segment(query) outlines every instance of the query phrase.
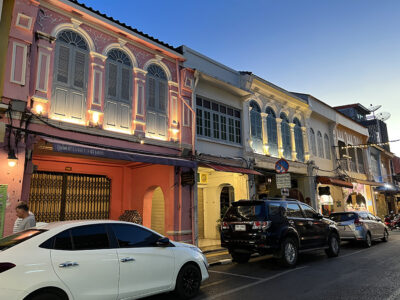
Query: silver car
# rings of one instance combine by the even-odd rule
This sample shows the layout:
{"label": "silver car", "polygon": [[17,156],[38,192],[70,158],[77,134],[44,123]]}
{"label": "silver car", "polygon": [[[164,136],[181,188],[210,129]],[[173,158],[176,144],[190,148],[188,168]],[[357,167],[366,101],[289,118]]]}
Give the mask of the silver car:
{"label": "silver car", "polygon": [[330,214],[329,218],[337,223],[337,226],[339,230],[340,236],[342,240],[351,240],[362,241],[366,247],[370,247],[373,240],[381,240],[387,243],[389,236],[388,229],[386,225],[384,224],[380,218],[370,214],[372,213],[355,211],[356,212],[342,212],[334,213]]}

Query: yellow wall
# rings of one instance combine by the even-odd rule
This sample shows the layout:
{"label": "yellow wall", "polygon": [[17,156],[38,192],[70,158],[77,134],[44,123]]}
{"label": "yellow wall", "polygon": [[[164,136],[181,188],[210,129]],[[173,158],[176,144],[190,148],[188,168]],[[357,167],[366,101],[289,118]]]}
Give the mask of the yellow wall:
{"label": "yellow wall", "polygon": [[0,29],[0,96],[4,95],[3,94],[3,87],[5,75],[4,73],[6,64],[8,44],[9,31],[10,29],[14,4],[14,0],[4,0],[1,14]]}
{"label": "yellow wall", "polygon": [[204,239],[220,239],[219,232],[217,228],[218,222],[220,218],[220,195],[223,187],[231,185],[234,189],[234,200],[248,199],[248,176],[242,174],[226,172],[219,172],[209,169],[205,169],[201,168],[198,173],[208,173],[208,184],[198,184],[199,189],[202,189],[203,197],[203,209],[199,208],[199,212],[203,210],[204,212]]}

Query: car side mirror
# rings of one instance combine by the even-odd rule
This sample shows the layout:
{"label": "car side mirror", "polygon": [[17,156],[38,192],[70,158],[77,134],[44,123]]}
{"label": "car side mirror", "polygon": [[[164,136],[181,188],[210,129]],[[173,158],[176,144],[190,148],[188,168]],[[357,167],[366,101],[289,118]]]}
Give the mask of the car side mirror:
{"label": "car side mirror", "polygon": [[317,214],[316,215],[317,220],[318,219],[322,219],[323,217],[323,215],[319,213]]}
{"label": "car side mirror", "polygon": [[156,244],[157,246],[162,247],[168,247],[170,245],[170,241],[169,238],[165,237],[161,238],[156,242]]}

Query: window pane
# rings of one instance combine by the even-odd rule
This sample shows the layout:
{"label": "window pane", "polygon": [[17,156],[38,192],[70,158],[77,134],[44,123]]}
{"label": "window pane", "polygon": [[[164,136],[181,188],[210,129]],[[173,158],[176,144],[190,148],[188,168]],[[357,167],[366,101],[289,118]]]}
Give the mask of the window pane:
{"label": "window pane", "polygon": [[227,108],[227,114],[231,116],[233,116],[233,109],[231,108]]}
{"label": "window pane", "polygon": [[161,237],[155,234],[150,231],[135,225],[113,224],[112,227],[114,233],[119,243],[119,247],[123,248],[140,247],[150,247],[155,246],[155,244]]}
{"label": "window pane", "polygon": [[236,118],[240,118],[240,111],[236,110],[234,111],[234,115]]}
{"label": "window pane", "polygon": [[203,128],[202,111],[201,109],[197,109],[196,112],[196,120],[197,134],[199,135],[203,135]]}
{"label": "window pane", "polygon": [[59,250],[72,250],[72,243],[70,234],[70,230],[66,230],[62,232],[55,236],[54,247],[54,249]]}
{"label": "window pane", "polygon": [[316,216],[316,212],[310,207],[309,206],[304,204],[300,204],[307,218],[314,218]]}
{"label": "window pane", "polygon": [[226,122],[226,118],[225,116],[221,116],[221,139],[223,140],[227,140],[227,133],[226,124],[227,126]]}
{"label": "window pane", "polygon": [[240,120],[235,120],[235,142],[240,144],[241,142],[241,124]]}
{"label": "window pane", "polygon": [[204,111],[204,135],[208,137],[211,137],[211,127],[210,112],[208,111]]}
{"label": "window pane", "polygon": [[212,110],[217,111],[219,111],[219,107],[218,104],[214,103],[212,103]]}
{"label": "window pane", "polygon": [[229,140],[230,142],[234,142],[235,141],[234,136],[234,120],[230,118],[228,119],[229,125]]}
{"label": "window pane", "polygon": [[73,237],[74,250],[78,250],[103,249],[109,248],[109,242],[107,233],[105,225],[88,225],[86,226],[82,226],[71,229],[72,239]]}
{"label": "window pane", "polygon": [[290,217],[302,218],[303,216],[300,210],[300,208],[298,204],[294,203],[288,203],[287,206],[287,216]]}
{"label": "window pane", "polygon": [[196,99],[196,105],[198,106],[202,106],[202,99],[198,97]]}
{"label": "window pane", "polygon": [[226,114],[226,107],[221,105],[220,106],[220,112],[224,114]]}
{"label": "window pane", "polygon": [[215,138],[219,139],[219,131],[220,133],[219,126],[219,115],[214,113],[213,116],[213,131],[214,135],[213,133],[214,138]]}
{"label": "window pane", "polygon": [[203,100],[203,106],[206,108],[210,109],[211,105],[210,101],[206,100]]}

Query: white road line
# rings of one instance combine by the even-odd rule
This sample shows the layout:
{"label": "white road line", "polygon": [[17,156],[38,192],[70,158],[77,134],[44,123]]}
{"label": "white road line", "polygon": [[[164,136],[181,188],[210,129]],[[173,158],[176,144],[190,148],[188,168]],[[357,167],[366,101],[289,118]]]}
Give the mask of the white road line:
{"label": "white road line", "polygon": [[366,249],[358,250],[358,251],[350,253],[343,255],[339,255],[336,259],[344,258],[345,257],[360,253],[366,251],[371,250],[368,248]]}
{"label": "white road line", "polygon": [[232,276],[241,277],[249,279],[257,280],[261,280],[264,278],[260,277],[255,277],[243,275],[226,272],[223,272],[211,270],[207,271],[210,273],[214,273],[228,275]]}
{"label": "white road line", "polygon": [[212,286],[217,285],[228,280],[229,279],[224,279],[222,280],[216,281],[208,284],[202,285],[201,286],[202,289],[205,288]]}
{"label": "white road line", "polygon": [[210,297],[205,298],[208,299],[215,299],[219,297],[225,296],[230,294],[235,293],[239,291],[256,285],[269,281],[286,274],[294,271],[303,269],[308,267],[309,266],[305,266],[285,271],[277,274],[257,281],[234,289],[229,290],[225,292],[214,295]]}

